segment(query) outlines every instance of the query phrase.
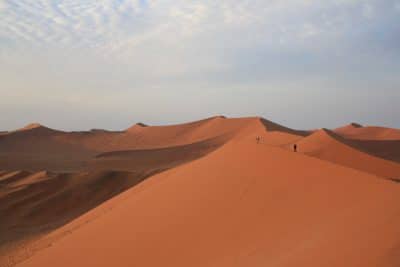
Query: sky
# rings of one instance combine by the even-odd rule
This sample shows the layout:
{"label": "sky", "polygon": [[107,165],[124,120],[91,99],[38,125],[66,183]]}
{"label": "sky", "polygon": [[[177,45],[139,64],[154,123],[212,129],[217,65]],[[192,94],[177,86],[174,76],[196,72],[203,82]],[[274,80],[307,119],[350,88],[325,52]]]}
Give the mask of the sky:
{"label": "sky", "polygon": [[186,122],[216,115],[224,115],[229,117],[260,116],[293,128],[332,128],[352,122],[400,128],[400,0],[205,0],[201,1],[181,0],[0,0],[0,130],[16,129],[34,121],[53,128],[68,130],[86,130],[91,128],[124,129],[137,122],[156,125]]}

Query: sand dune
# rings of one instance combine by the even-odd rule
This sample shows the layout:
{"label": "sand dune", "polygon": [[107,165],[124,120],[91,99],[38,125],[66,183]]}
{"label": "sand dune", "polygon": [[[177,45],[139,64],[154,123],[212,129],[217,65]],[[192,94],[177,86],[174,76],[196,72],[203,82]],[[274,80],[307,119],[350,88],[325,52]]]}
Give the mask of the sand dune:
{"label": "sand dune", "polygon": [[334,132],[338,133],[339,134],[344,134],[354,132],[358,130],[355,130],[364,127],[361,124],[353,122],[353,123],[348,124],[335,129]]}
{"label": "sand dune", "polygon": [[184,124],[165,126],[146,126],[142,124],[136,124],[125,131],[117,132],[98,130],[83,132],[67,132],[57,131],[38,124],[28,125],[22,129],[0,137],[0,167],[9,170],[26,170],[35,171],[46,170],[62,172],[81,171],[92,169],[93,161],[99,153],[118,151],[155,149],[188,145],[217,138],[223,143],[236,136],[250,136],[253,140],[257,132],[276,132],[302,135],[306,132],[290,129],[258,117],[250,118],[229,119],[220,116]]}
{"label": "sand dune", "polygon": [[304,138],[304,136],[293,134],[282,132],[267,132],[263,134],[262,133],[262,138],[261,143],[273,146],[277,146],[289,149],[292,149],[293,144]]}
{"label": "sand dune", "polygon": [[[8,262],[19,253],[24,246],[77,217],[112,197],[133,186],[144,179],[154,174],[194,160],[211,152],[224,144],[229,136],[220,136],[187,145],[141,150],[130,150],[106,152],[98,154],[94,151],[84,154],[82,149],[73,150],[74,146],[57,141],[53,136],[59,136],[59,132],[53,132],[39,126],[24,130],[24,134],[18,133],[0,141],[0,146],[13,152],[5,153],[7,164],[2,163],[1,167],[9,170],[0,172],[0,216],[6,218],[0,224],[0,264]],[[25,168],[38,170],[42,167],[54,170],[70,170],[71,163],[70,156],[80,165],[71,173],[40,171],[21,171],[12,169]],[[39,131],[44,134],[31,134],[31,131]],[[52,158],[59,153],[58,161]]]}
{"label": "sand dune", "polygon": [[260,122],[264,125],[267,132],[279,132],[284,133],[301,136],[306,136],[310,134],[311,133],[310,131],[298,130],[291,129],[268,120],[264,119],[265,118],[260,118]]}
{"label": "sand dune", "polygon": [[[135,185],[151,175],[177,166],[196,159],[209,153],[221,145],[221,140],[213,139],[190,145],[162,149],[125,151],[111,152],[98,155],[89,166],[90,172],[66,173],[53,173],[45,171],[34,172],[22,171],[9,171],[0,173],[0,216],[4,218],[0,224],[0,263],[9,261],[9,256],[2,259],[2,255],[18,255],[21,246],[26,246],[29,240],[37,239],[95,207],[110,198]],[[110,171],[116,169],[120,171]]]}
{"label": "sand dune", "polygon": [[38,238],[68,222],[108,199],[118,194],[146,178],[146,173],[120,172],[110,171],[87,173],[61,173],[16,171],[2,174],[0,178],[0,229],[0,266],[8,261],[8,257],[2,258],[6,255],[12,254],[13,247],[25,246],[27,241]]}
{"label": "sand dune", "polygon": [[365,127],[355,123],[342,127],[336,129],[333,131],[344,137],[355,139],[364,140],[400,140],[400,130],[398,129],[387,128],[374,126],[365,126]]}
{"label": "sand dune", "polygon": [[213,117],[208,119],[184,124],[163,126],[146,126],[143,124],[136,124],[124,131],[120,132],[86,133],[88,132],[74,133],[67,135],[62,135],[57,138],[60,141],[72,144],[78,144],[90,150],[94,150],[100,152],[105,152],[125,150],[161,148],[172,146],[176,146],[190,144],[223,135],[228,136],[235,134],[254,120],[250,119],[226,119],[223,117]]}
{"label": "sand dune", "polygon": [[354,123],[340,128],[335,129],[334,132],[348,139],[351,139],[353,144],[359,149],[364,151],[370,154],[389,160],[393,161],[400,162],[400,132],[398,129],[394,129],[379,127],[364,127],[358,124]]}
{"label": "sand dune", "polygon": [[[398,244],[400,216],[400,188],[397,184],[354,170],[273,147],[246,142],[233,142],[197,161],[154,176],[132,189],[74,222],[76,227],[71,230],[67,226],[57,231],[71,231],[68,235],[24,262],[19,266],[326,266],[395,266],[400,263],[400,257],[392,251]],[[88,218],[107,206],[113,208],[101,216],[87,223]]]}
{"label": "sand dune", "polygon": [[354,142],[351,140],[347,140],[339,136],[330,130],[322,129],[303,139],[297,142],[298,147],[298,151],[321,159],[329,161],[349,167],[357,169],[373,174],[391,179],[400,180],[400,164],[382,159],[357,149],[359,144]]}
{"label": "sand dune", "polygon": [[[63,132],[36,123],[0,136],[0,240],[0,266],[95,266],[386,266],[400,266],[400,258],[396,252],[399,242],[400,185],[392,180],[400,180],[399,143],[395,133],[399,130],[351,124],[332,131],[324,129],[316,131],[294,130],[259,117],[239,118],[232,119],[219,116],[189,123],[154,127],[140,122],[123,131],[110,131],[98,129],[82,132]],[[300,153],[295,153],[291,150],[296,142]]]}
{"label": "sand dune", "polygon": [[115,151],[98,154],[95,159],[89,162],[87,169],[92,170],[105,170],[109,169],[118,170],[136,171],[138,172],[150,169],[155,170],[165,170],[196,159],[208,154],[221,146],[225,143],[227,137],[221,136],[191,144],[178,146],[174,146],[162,148],[135,150]]}
{"label": "sand dune", "polygon": [[73,171],[80,170],[86,161],[95,155],[97,152],[88,150],[79,145],[74,145],[56,140],[58,136],[68,134],[63,132],[34,124],[34,126],[30,125],[19,130],[11,132],[6,135],[0,136],[0,168],[8,170],[22,170],[20,169],[35,171],[45,170],[60,171]]}
{"label": "sand dune", "polygon": [[352,139],[352,144],[359,149],[375,156],[400,163],[400,140],[356,140]]}
{"label": "sand dune", "polygon": [[34,130],[35,132],[39,131],[43,133],[44,132],[55,132],[55,130],[49,128],[42,125],[38,123],[32,123],[27,125],[22,128],[15,130],[18,131],[27,131]]}

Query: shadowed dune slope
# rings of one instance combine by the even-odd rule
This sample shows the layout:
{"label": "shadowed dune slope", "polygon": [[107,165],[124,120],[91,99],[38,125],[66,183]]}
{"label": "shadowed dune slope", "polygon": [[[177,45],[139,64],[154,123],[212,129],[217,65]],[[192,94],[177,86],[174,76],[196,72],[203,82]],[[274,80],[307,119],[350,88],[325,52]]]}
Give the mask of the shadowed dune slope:
{"label": "shadowed dune slope", "polygon": [[375,156],[400,163],[400,140],[356,140],[352,139],[351,141],[354,146],[359,149]]}
{"label": "shadowed dune slope", "polygon": [[253,142],[236,140],[201,159],[154,176],[128,191],[111,200],[55,232],[69,232],[64,237],[19,265],[24,267],[49,266],[147,266],[200,266],[204,267],[265,266],[285,267],[334,266],[364,267],[373,266],[399,266],[400,256],[394,250],[400,242],[399,215],[400,188],[398,184],[359,171],[266,145],[258,145]]}
{"label": "shadowed dune slope", "polygon": [[88,150],[77,144],[73,145],[63,142],[58,141],[57,137],[61,135],[67,135],[67,133],[51,129],[42,126],[36,125],[30,125],[19,130],[0,136],[0,169],[7,170],[19,170],[23,169],[33,171],[48,170],[65,172],[66,171],[74,171],[82,169],[86,161],[95,155],[97,152]]}
{"label": "shadowed dune slope", "polygon": [[[106,152],[115,151],[141,149],[148,149],[161,147],[166,148],[181,143],[184,145],[191,144],[197,140],[206,142],[209,138],[217,138],[222,139],[221,135],[225,136],[227,141],[236,129],[237,131],[246,124],[248,120],[238,122],[219,123],[219,117],[193,123],[171,126],[148,127],[150,131],[145,133],[137,132],[115,132],[95,130],[87,132],[64,132],[53,130],[38,124],[32,124],[4,136],[0,136],[0,165],[1,169],[12,170],[18,170],[22,169],[34,171],[47,170],[62,172],[79,171],[87,170],[88,166],[92,166],[91,161],[96,158],[97,154]],[[194,132],[198,132],[200,127],[207,128],[198,138],[191,138]],[[209,124],[216,125],[217,130],[208,129]],[[137,127],[145,127],[142,123]]]}
{"label": "shadowed dune slope", "polygon": [[89,172],[65,173],[56,173],[45,171],[34,172],[24,171],[0,171],[0,178],[0,235],[0,267],[17,262],[25,247],[33,241],[37,240],[49,232],[59,227],[93,208],[112,197],[133,186],[150,176],[155,174],[202,157],[223,145],[225,138],[219,137],[188,145],[158,149],[119,151],[100,154],[86,166]]}
{"label": "shadowed dune slope", "polygon": [[260,118],[260,122],[265,126],[265,129],[269,132],[280,132],[295,135],[302,136],[306,136],[310,134],[312,132],[310,131],[297,130],[291,129],[286,127],[270,121],[263,118]]}
{"label": "shadowed dune slope", "polygon": [[105,201],[138,183],[153,173],[142,173],[109,171],[85,173],[52,173],[44,171],[39,172],[14,171],[16,172],[4,172],[0,177],[0,266],[11,266],[14,255],[31,241],[36,239],[74,219]]}
{"label": "shadowed dune slope", "polygon": [[353,145],[359,149],[370,154],[389,160],[397,162],[400,162],[400,130],[396,129],[387,128],[379,127],[364,127],[358,124],[352,124],[339,128],[335,129],[334,132],[347,139],[351,139]]}
{"label": "shadowed dune slope", "polygon": [[226,141],[226,136],[221,136],[191,144],[178,146],[174,146],[162,148],[134,150],[116,151],[102,153],[97,155],[95,159],[91,160],[88,164],[87,169],[92,170],[110,170],[145,171],[145,170],[152,169],[156,166],[160,170],[168,169],[189,161],[199,158],[213,151],[223,145]]}
{"label": "shadowed dune slope", "polygon": [[400,180],[400,164],[373,156],[357,149],[357,143],[353,142],[353,140],[347,140],[339,136],[333,132],[325,129],[322,129],[309,136],[304,138],[297,142],[299,152],[304,153],[325,160],[374,174],[380,176],[396,180]]}

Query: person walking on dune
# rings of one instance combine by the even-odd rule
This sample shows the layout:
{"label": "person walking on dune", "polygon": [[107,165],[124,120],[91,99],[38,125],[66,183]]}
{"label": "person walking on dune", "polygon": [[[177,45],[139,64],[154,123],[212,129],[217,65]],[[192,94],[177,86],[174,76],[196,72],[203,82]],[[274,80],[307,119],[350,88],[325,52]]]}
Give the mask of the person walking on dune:
{"label": "person walking on dune", "polygon": [[293,148],[295,153],[296,151],[297,153],[297,144],[294,144]]}

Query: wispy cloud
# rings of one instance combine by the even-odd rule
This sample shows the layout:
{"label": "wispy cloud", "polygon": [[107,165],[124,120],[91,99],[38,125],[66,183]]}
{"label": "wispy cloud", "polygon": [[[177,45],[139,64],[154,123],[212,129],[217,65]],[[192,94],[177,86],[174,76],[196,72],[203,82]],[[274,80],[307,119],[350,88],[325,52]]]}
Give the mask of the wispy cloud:
{"label": "wispy cloud", "polygon": [[[183,92],[193,92],[197,90],[226,92],[230,88],[265,88],[280,87],[303,92],[312,86],[324,88],[347,88],[355,90],[379,84],[381,88],[397,88],[400,82],[394,70],[400,66],[400,29],[400,2],[396,0],[295,0],[281,1],[247,0],[242,1],[226,0],[215,1],[159,0],[0,0],[0,72],[5,74],[0,89],[3,97],[10,87],[33,96],[50,95],[56,91],[65,98],[72,93],[76,94],[75,99],[82,95],[90,95],[92,91],[106,90],[110,88],[121,93],[120,101],[125,100],[127,95],[144,96],[143,90],[148,90],[162,96],[166,90],[171,93],[171,98],[179,98]],[[28,82],[20,81],[21,73]]]}
{"label": "wispy cloud", "polygon": [[[176,38],[187,37],[207,31],[218,33],[222,31],[238,30],[254,32],[261,30],[265,39],[280,35],[278,39],[286,39],[290,37],[297,37],[301,38],[313,36],[318,32],[328,32],[334,26],[340,28],[357,18],[357,13],[354,9],[360,8],[359,14],[370,18],[381,1],[334,0],[330,1],[295,0],[289,1],[232,1],[228,0],[195,2],[179,0],[175,1],[111,0],[39,0],[35,1],[29,0],[9,1],[1,0],[0,5],[1,9],[0,34],[3,38],[18,43],[22,41],[27,41],[38,45],[51,44],[60,44],[79,47],[84,46],[115,48],[135,45],[150,38],[158,39],[160,41],[171,41],[171,35]],[[285,29],[280,31],[276,28]]]}

